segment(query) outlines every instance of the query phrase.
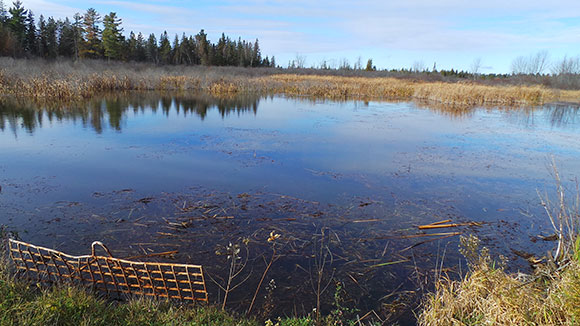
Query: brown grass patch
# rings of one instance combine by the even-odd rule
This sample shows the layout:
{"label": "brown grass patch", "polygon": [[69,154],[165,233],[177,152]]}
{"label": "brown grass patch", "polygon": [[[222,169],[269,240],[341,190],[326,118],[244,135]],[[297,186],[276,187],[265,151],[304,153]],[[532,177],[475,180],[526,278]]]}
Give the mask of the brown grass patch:
{"label": "brown grass patch", "polygon": [[470,271],[463,279],[455,281],[445,277],[436,284],[436,291],[432,294],[428,295],[418,319],[418,324],[423,326],[456,325],[576,325],[580,319],[580,264],[574,260],[570,261],[566,267],[556,270],[540,269],[544,271],[534,276],[521,274],[511,275],[507,273],[500,267],[496,267],[486,251],[482,251],[477,260],[470,264]]}
{"label": "brown grass patch", "polygon": [[87,98],[104,92],[142,90],[202,90],[214,95],[254,92],[260,94],[280,94],[339,100],[357,99],[368,100],[417,100],[459,107],[486,105],[518,106],[525,105],[539,105],[550,102],[562,101],[580,103],[580,91],[558,90],[540,86],[509,86],[501,85],[491,86],[465,81],[449,83],[438,81],[426,81],[385,77],[376,77],[282,74],[280,70],[256,68],[210,67],[160,67],[135,64],[127,64],[86,61],[87,62],[48,62],[29,60],[8,60],[0,71],[0,95],[7,95],[37,99],[64,100]]}

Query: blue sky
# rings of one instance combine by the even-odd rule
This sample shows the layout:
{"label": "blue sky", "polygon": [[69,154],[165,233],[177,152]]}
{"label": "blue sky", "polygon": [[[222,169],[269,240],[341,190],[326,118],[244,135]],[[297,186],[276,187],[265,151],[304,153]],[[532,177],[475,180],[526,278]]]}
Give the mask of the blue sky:
{"label": "blue sky", "polygon": [[482,72],[509,72],[511,61],[518,56],[526,56],[546,49],[553,61],[566,56],[580,55],[580,0],[539,1],[535,0],[494,0],[478,1],[448,0],[350,1],[336,0],[308,1],[304,0],[186,1],[152,0],[137,2],[129,0],[101,0],[95,1],[73,0],[22,0],[25,7],[32,10],[37,16],[41,13],[57,18],[69,16],[93,7],[103,15],[114,10],[121,18],[126,32],[130,31],[159,34],[165,30],[171,34],[180,33],[194,34],[204,28],[213,42],[224,32],[232,38],[241,37],[248,40],[259,39],[263,55],[275,56],[278,64],[285,65],[298,55],[305,57],[307,66],[319,65],[322,60],[337,64],[344,58],[353,64],[360,55],[363,66],[370,57],[378,68],[408,68],[419,62],[430,69],[436,61],[438,69],[469,69],[476,58],[481,58]]}

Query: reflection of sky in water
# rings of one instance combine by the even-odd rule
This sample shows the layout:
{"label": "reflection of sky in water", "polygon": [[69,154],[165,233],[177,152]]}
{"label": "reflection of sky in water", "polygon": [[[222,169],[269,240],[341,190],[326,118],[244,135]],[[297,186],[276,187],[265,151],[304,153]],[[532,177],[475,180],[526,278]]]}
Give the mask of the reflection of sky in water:
{"label": "reflection of sky in water", "polygon": [[[251,189],[266,189],[279,192],[309,192],[316,199],[332,199],[332,193],[364,191],[370,185],[385,185],[393,175],[404,174],[415,177],[493,178],[524,182],[539,179],[550,180],[545,165],[550,154],[555,155],[563,172],[573,175],[580,171],[580,148],[578,123],[573,108],[522,110],[476,110],[465,116],[453,117],[406,103],[325,103],[276,98],[259,100],[257,110],[226,112],[215,109],[210,105],[202,117],[185,111],[173,101],[165,101],[165,110],[160,102],[155,110],[120,104],[107,109],[107,103],[102,104],[103,113],[98,129],[73,115],[49,121],[47,113],[38,114],[42,121],[26,133],[20,118],[12,121],[4,114],[4,127],[0,140],[3,163],[4,177],[10,179],[52,175],[64,188],[61,197],[76,196],[99,190],[107,190],[130,187],[150,191],[166,191],[186,186],[200,185],[236,192]],[[96,114],[93,110],[84,120],[91,121]],[[116,127],[107,126],[114,115]],[[361,186],[360,175],[370,181]]]}
{"label": "reflection of sky in water", "polygon": [[[25,210],[62,200],[91,202],[93,192],[108,192],[121,189],[133,189],[145,195],[182,191],[190,187],[200,187],[234,194],[255,191],[293,195],[305,199],[345,205],[354,198],[392,196],[412,200],[450,200],[466,217],[484,220],[498,219],[495,208],[540,212],[535,189],[550,189],[551,179],[547,167],[550,155],[554,155],[565,178],[580,175],[580,129],[575,108],[552,107],[531,110],[517,109],[475,109],[461,116],[441,108],[431,109],[408,103],[317,102],[279,97],[220,100],[204,97],[162,99],[152,94],[89,103],[79,110],[62,113],[4,106],[0,111],[2,119],[0,138],[0,182],[3,186],[2,200]],[[522,218],[512,214],[511,220]]]}

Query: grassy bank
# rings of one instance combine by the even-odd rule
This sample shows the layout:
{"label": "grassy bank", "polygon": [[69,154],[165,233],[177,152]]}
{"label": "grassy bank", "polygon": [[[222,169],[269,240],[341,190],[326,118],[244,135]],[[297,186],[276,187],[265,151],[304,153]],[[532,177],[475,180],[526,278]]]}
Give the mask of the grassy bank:
{"label": "grassy bank", "polygon": [[[322,317],[317,321],[314,311],[310,316],[277,318],[273,320],[260,321],[252,317],[230,313],[212,305],[178,305],[177,303],[149,298],[136,298],[121,302],[108,300],[78,286],[60,285],[47,288],[39,288],[32,283],[16,277],[9,271],[11,264],[1,258],[0,267],[0,325],[12,325],[43,326],[47,325],[78,326],[111,326],[115,325],[132,326],[162,325],[219,326],[300,326],[317,325],[321,326],[342,325],[354,325],[359,321],[345,319],[341,311],[335,311],[330,315]],[[367,321],[364,325],[376,325]]]}
{"label": "grassy bank", "polygon": [[345,76],[329,75],[322,71],[300,71],[289,75],[287,70],[268,68],[252,68],[185,66],[155,66],[143,64],[109,63],[100,61],[54,62],[0,58],[2,68],[0,72],[0,94],[48,100],[67,100],[91,97],[99,93],[115,91],[150,90],[204,90],[216,95],[250,92],[262,94],[281,94],[333,99],[398,100],[417,100],[456,106],[495,105],[509,106],[520,105],[540,105],[545,103],[562,101],[580,103],[580,91],[560,90],[538,85],[490,85],[466,80],[450,82],[422,80],[421,78],[393,78],[370,72],[365,76]]}
{"label": "grassy bank", "polygon": [[513,274],[506,273],[504,269],[496,263],[492,262],[487,253],[483,253],[471,267],[470,271],[463,279],[455,281],[444,279],[438,283],[435,293],[429,295],[424,307],[420,314],[419,324],[423,326],[456,325],[577,325],[580,321],[580,263],[576,260],[571,260],[563,268],[555,270],[543,269],[533,275]]}
{"label": "grassy bank", "polygon": [[[211,306],[179,306],[166,302],[147,299],[134,299],[127,302],[113,302],[100,298],[86,290],[75,287],[62,286],[41,290],[30,284],[13,278],[3,271],[0,277],[0,325],[36,325],[40,326],[49,325],[101,325],[105,326],[118,325],[130,326],[163,325],[251,326],[265,325],[294,326],[311,325],[315,324],[314,319],[309,317],[297,318],[281,318],[271,323],[234,315]],[[321,325],[333,325],[335,321],[326,318]]]}

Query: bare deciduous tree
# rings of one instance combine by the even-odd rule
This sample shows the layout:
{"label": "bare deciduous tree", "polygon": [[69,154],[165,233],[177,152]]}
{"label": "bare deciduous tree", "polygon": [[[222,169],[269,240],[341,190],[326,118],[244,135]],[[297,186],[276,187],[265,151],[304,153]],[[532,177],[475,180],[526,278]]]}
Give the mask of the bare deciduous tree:
{"label": "bare deciduous tree", "polygon": [[348,60],[349,59],[344,58],[340,60],[339,69],[342,70],[350,70],[352,69]]}
{"label": "bare deciduous tree", "polygon": [[423,61],[415,61],[412,66],[411,71],[416,73],[425,72],[427,69]]}
{"label": "bare deciduous tree", "polygon": [[306,62],[306,56],[301,54],[297,53],[295,59],[290,61],[288,67],[291,68],[305,68]]}
{"label": "bare deciduous tree", "polygon": [[474,75],[474,79],[480,72],[481,66],[481,61],[482,61],[481,57],[476,57],[478,58],[475,58],[470,67],[470,72]]}
{"label": "bare deciduous tree", "polygon": [[580,56],[573,57],[569,57],[565,56],[563,59],[555,63],[552,67],[552,73],[555,75],[567,75],[580,74]]}
{"label": "bare deciduous tree", "polygon": [[512,61],[511,68],[513,74],[542,74],[546,69],[549,63],[549,54],[547,50],[543,50],[527,57],[523,56],[519,56]]}

